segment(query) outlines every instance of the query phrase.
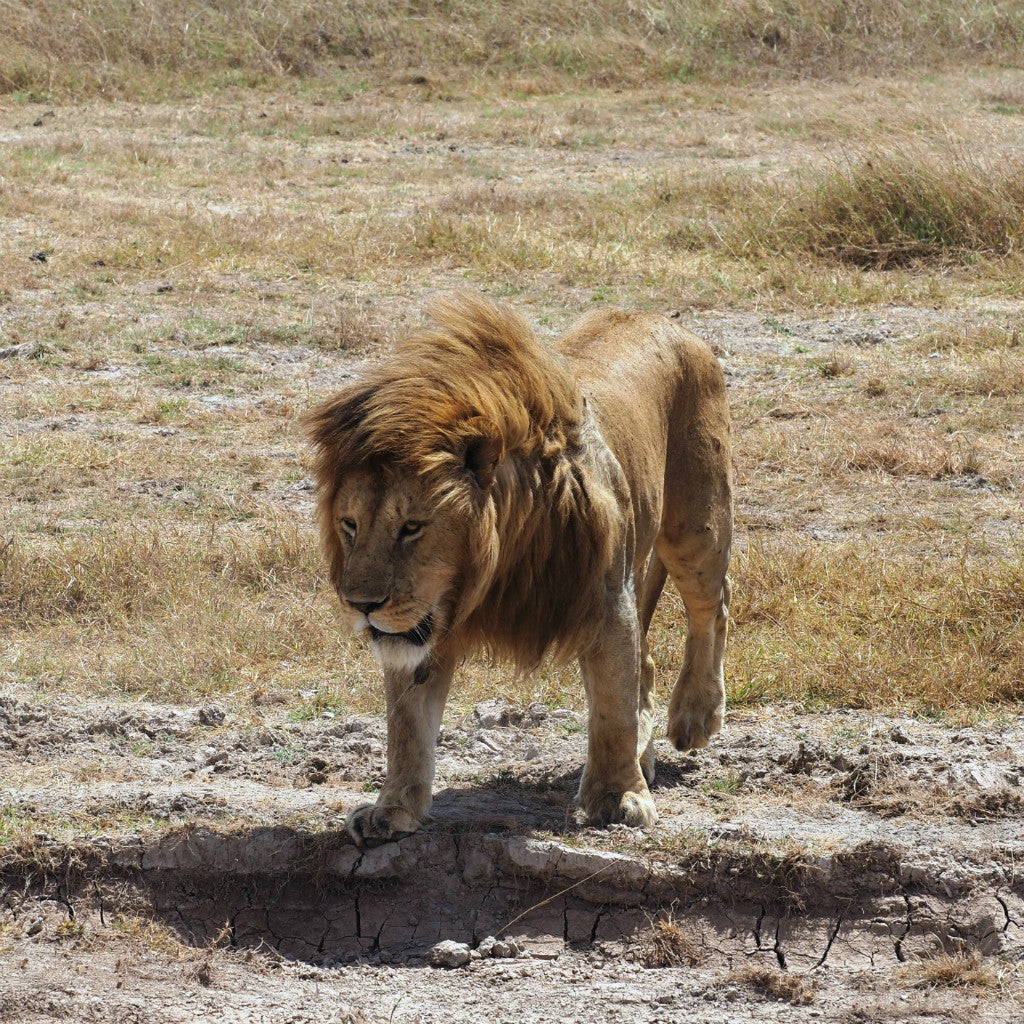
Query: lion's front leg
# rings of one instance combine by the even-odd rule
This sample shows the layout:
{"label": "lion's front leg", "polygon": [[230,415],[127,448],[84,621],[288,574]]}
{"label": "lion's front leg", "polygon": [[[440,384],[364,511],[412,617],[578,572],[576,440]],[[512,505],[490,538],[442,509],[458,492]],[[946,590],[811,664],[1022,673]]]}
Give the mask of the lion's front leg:
{"label": "lion's front leg", "polygon": [[594,648],[579,658],[589,703],[588,756],[578,795],[581,811],[588,824],[603,825],[619,822],[633,826],[651,826],[659,819],[638,756],[638,741],[640,737],[641,635],[633,596],[628,592],[617,596],[610,606],[608,619]]}
{"label": "lion's front leg", "polygon": [[432,801],[432,789],[435,767],[436,740],[454,668],[452,661],[431,662],[428,670],[395,669],[385,664],[384,675],[387,703],[387,776],[376,802],[358,807],[348,815],[346,829],[358,845],[377,845],[416,831],[426,820]]}

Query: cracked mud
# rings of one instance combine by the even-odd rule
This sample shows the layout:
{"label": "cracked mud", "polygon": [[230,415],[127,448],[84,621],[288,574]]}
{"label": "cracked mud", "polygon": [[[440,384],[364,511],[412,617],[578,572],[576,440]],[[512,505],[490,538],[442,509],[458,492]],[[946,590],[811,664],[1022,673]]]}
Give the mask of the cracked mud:
{"label": "cracked mud", "polygon": [[[0,767],[7,781],[1,820],[9,839],[2,865],[0,1019],[191,1020],[217,1005],[241,1020],[478,1020],[484,990],[515,1020],[591,1020],[573,990],[602,991],[617,1021],[708,1020],[737,1019],[1016,1020],[1017,968],[1024,957],[1024,886],[1016,867],[1024,855],[1022,726],[954,730],[865,713],[732,715],[727,733],[700,756],[679,756],[661,742],[656,796],[664,819],[654,831],[581,829],[573,823],[572,802],[585,747],[577,715],[489,702],[442,733],[434,822],[420,834],[366,852],[356,849],[341,829],[344,812],[380,781],[383,769],[383,723],[357,720],[246,724],[218,707],[44,707],[10,696],[0,700]],[[922,965],[941,961],[992,966],[995,984],[940,989],[921,983]],[[672,935],[680,952],[670,966],[650,968],[654,934]],[[459,943],[455,971],[428,967],[433,947]],[[46,782],[58,758],[65,784]]]}

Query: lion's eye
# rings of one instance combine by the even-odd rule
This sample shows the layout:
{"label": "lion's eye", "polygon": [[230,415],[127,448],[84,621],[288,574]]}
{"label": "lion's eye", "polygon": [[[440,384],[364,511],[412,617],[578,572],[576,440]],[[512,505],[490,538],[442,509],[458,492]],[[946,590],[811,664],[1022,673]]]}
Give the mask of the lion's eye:
{"label": "lion's eye", "polygon": [[356,522],[350,518],[342,518],[340,521],[340,525],[343,532],[350,537],[354,537],[356,532]]}
{"label": "lion's eye", "polygon": [[399,531],[399,537],[402,539],[410,539],[419,535],[423,529],[423,523],[415,521],[406,521],[401,527]]}

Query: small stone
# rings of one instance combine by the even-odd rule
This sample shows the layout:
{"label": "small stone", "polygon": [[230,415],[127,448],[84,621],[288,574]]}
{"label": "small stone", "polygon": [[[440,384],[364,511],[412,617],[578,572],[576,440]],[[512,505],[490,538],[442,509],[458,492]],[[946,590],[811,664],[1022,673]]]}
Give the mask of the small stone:
{"label": "small stone", "polygon": [[479,944],[477,948],[480,956],[485,958],[493,955],[494,948],[498,940],[493,936],[486,936]]}
{"label": "small stone", "polygon": [[432,966],[451,969],[461,967],[470,962],[471,958],[471,951],[468,944],[448,940],[444,940],[433,947],[430,952],[429,961]]}
{"label": "small stone", "polygon": [[7,347],[0,348],[0,359],[4,359],[23,358],[28,359],[40,354],[41,350],[35,343],[30,342],[26,342]]}
{"label": "small stone", "polygon": [[225,710],[214,704],[210,704],[199,709],[198,716],[199,723],[205,726],[213,726],[220,725],[224,722],[226,715]]}
{"label": "small stone", "polygon": [[510,939],[508,940],[497,940],[494,944],[491,955],[495,958],[515,958],[523,952],[522,947],[514,940]]}
{"label": "small stone", "polygon": [[900,744],[906,744],[910,742],[910,738],[907,732],[902,726],[897,724],[890,730],[890,739],[894,742]]}
{"label": "small stone", "polygon": [[44,919],[41,917],[34,920],[27,928],[26,933],[29,936],[34,936],[38,934],[42,931],[44,924]]}
{"label": "small stone", "polygon": [[506,702],[500,698],[495,698],[476,705],[474,712],[481,726],[485,729],[489,729],[499,725],[506,710]]}
{"label": "small stone", "polygon": [[526,714],[531,723],[536,724],[545,720],[549,715],[549,711],[546,705],[540,702],[532,702],[527,709]]}

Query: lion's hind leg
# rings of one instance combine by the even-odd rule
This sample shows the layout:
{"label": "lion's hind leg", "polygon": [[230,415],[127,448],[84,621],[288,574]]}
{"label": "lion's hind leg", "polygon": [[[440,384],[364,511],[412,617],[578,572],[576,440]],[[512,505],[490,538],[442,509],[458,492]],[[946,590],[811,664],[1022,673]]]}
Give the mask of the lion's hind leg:
{"label": "lion's hind leg", "polygon": [[639,762],[645,779],[649,785],[653,784],[656,772],[654,742],[654,719],[655,663],[650,653],[647,638],[650,623],[667,578],[667,569],[656,553],[652,551],[639,596],[639,615],[641,635],[641,669],[638,708],[638,748]]}
{"label": "lion's hind leg", "polygon": [[683,667],[672,694],[669,712],[668,737],[680,751],[705,747],[711,737],[722,729],[725,706],[723,659],[728,623],[729,583],[727,577],[722,583],[717,599],[705,603],[687,602],[688,630]]}
{"label": "lion's hind leg", "polygon": [[728,627],[730,586],[726,571],[728,563],[728,543],[705,553],[703,558],[682,560],[674,558],[665,551],[662,555],[686,607],[688,627],[683,666],[671,696],[668,721],[668,736],[679,751],[705,747],[711,736],[720,731],[723,723],[725,700],[723,660]]}
{"label": "lion's hind leg", "polygon": [[688,471],[667,482],[661,527],[654,546],[681,596],[686,609],[688,629],[683,666],[670,699],[667,736],[679,750],[702,748],[722,728],[725,704],[723,661],[727,633],[730,590],[727,574],[732,540],[732,513],[730,456],[726,437],[719,445],[700,443],[697,448],[705,457],[690,453]]}

